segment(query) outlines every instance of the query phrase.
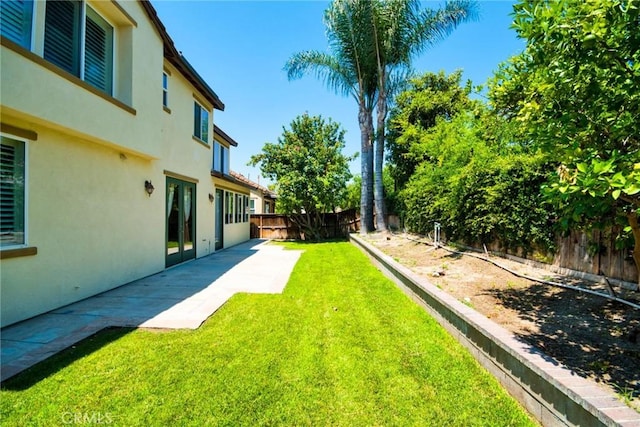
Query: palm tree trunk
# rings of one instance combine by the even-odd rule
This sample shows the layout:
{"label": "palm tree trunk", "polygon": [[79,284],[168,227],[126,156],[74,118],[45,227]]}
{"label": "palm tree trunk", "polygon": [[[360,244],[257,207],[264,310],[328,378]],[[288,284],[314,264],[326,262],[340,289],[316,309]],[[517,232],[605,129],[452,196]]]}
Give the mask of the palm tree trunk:
{"label": "palm tree trunk", "polygon": [[386,205],[384,198],[383,173],[385,134],[385,124],[387,112],[387,105],[386,92],[382,86],[379,89],[379,96],[377,106],[377,119],[375,147],[374,182],[374,197],[375,203],[376,225],[377,231],[387,231]]}
{"label": "palm tree trunk", "polygon": [[374,189],[375,211],[376,227],[378,231],[387,231],[386,210],[384,195],[383,175],[384,153],[385,123],[387,112],[387,84],[386,67],[384,49],[379,40],[379,33],[378,22],[374,15],[372,22],[376,56],[377,68],[377,88],[378,92],[377,111],[377,118],[375,138],[374,144],[375,148],[374,157]]}
{"label": "palm tree trunk", "polygon": [[362,104],[360,105],[358,118],[361,132],[361,174],[362,178],[361,183],[361,221],[360,234],[366,234],[374,230],[373,215],[373,157],[372,134],[373,121],[371,112]]}

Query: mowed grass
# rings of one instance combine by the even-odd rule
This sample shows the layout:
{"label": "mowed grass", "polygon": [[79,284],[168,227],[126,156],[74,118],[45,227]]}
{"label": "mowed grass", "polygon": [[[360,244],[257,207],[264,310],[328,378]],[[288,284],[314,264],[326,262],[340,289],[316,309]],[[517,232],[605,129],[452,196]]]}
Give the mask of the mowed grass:
{"label": "mowed grass", "polygon": [[363,426],[383,425],[472,426],[536,425],[529,416],[474,359],[429,316],[382,275],[357,248],[344,241],[318,244],[287,244],[288,248],[305,250],[282,295],[236,295],[196,331],[107,330],[11,379],[2,388],[0,399],[1,425],[59,425],[74,421],[99,421],[116,425],[230,425],[314,425]]}

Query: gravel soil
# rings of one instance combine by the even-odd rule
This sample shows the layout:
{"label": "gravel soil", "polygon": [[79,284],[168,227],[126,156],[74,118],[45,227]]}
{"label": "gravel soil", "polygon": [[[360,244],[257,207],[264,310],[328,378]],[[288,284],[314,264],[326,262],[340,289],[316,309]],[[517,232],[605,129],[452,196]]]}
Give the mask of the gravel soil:
{"label": "gravel soil", "polygon": [[[396,234],[392,235],[372,235],[368,237],[370,243],[433,284],[512,332],[517,338],[539,349],[579,375],[590,379],[610,389],[631,407],[640,412],[640,311],[624,304],[578,291],[565,289],[521,278],[484,260],[465,254],[453,253],[442,248],[437,249],[417,236]],[[556,274],[548,270],[530,266],[514,261],[492,256],[492,260],[509,269],[530,277],[591,289],[606,294],[607,290],[603,285]],[[615,288],[616,295],[640,305],[640,292]]]}

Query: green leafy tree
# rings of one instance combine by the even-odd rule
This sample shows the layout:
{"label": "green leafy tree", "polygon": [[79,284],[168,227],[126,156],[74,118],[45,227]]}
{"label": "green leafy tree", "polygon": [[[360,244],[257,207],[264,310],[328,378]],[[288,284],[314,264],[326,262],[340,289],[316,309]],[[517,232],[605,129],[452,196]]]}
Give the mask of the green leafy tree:
{"label": "green leafy tree", "polygon": [[429,158],[421,143],[426,131],[435,127],[439,119],[447,121],[464,111],[468,111],[471,106],[470,87],[461,87],[462,71],[457,71],[447,76],[442,71],[438,73],[426,73],[410,80],[405,91],[399,94],[396,99],[396,104],[391,113],[390,119],[388,141],[388,155],[391,167],[391,173],[398,187],[402,188],[413,174],[418,165]]}
{"label": "green leafy tree", "polygon": [[[405,206],[405,223],[408,229],[420,233],[432,232],[435,221],[441,223],[448,239],[474,244],[498,242],[506,249],[511,250],[521,249],[527,252],[539,251],[544,254],[554,249],[554,234],[552,224],[554,214],[540,193],[540,186],[548,179],[549,169],[543,156],[532,154],[516,144],[497,143],[487,136],[483,128],[486,123],[484,115],[474,111],[466,111],[458,114],[449,120],[438,118],[434,127],[421,131],[419,147],[414,148],[424,157],[399,195]],[[499,132],[492,130],[491,135]]]}
{"label": "green leafy tree", "polygon": [[346,185],[351,177],[348,164],[355,156],[349,158],[341,153],[344,147],[344,130],[336,123],[330,120],[326,121],[320,116],[310,116],[305,114],[293,120],[289,129],[283,127],[283,133],[276,144],[266,142],[261,153],[251,157],[250,164],[254,166],[259,164],[261,172],[264,176],[275,181],[275,191],[278,195],[278,210],[289,215],[293,221],[299,225],[307,238],[311,240],[322,239],[323,214],[334,211],[345,198]]}
{"label": "green leafy tree", "polygon": [[344,201],[342,207],[345,209],[360,209],[361,193],[361,177],[357,174],[347,185],[347,189]]}
{"label": "green leafy tree", "polygon": [[396,186],[400,191],[398,197],[399,210],[409,230],[421,233],[432,232],[435,221],[441,223],[448,238],[469,243],[500,242],[505,249],[539,250],[544,253],[554,249],[554,237],[552,223],[554,212],[540,195],[540,187],[552,170],[544,157],[540,155],[528,144],[521,142],[522,135],[515,123],[509,121],[479,101],[470,100],[471,84],[461,86],[461,74],[458,70],[450,75],[427,73],[410,81],[409,89],[399,94],[390,119],[389,160]]}
{"label": "green leafy tree", "polygon": [[572,0],[544,2],[524,0],[514,6],[514,28],[527,43],[524,52],[503,65],[497,73],[490,94],[493,104],[507,117],[513,118],[523,127],[531,141],[556,162],[557,173],[546,189],[547,195],[555,201],[563,213],[562,223],[566,228],[578,226],[601,227],[624,223],[624,231],[635,238],[633,257],[640,272],[640,227],[638,218],[640,206],[640,3],[636,0]]}

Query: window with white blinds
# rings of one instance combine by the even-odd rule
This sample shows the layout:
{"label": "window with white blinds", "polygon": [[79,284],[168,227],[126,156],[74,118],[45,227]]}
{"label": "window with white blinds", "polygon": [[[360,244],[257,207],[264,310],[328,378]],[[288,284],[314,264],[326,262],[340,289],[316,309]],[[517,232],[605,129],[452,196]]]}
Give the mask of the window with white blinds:
{"label": "window with white blinds", "polygon": [[113,28],[91,8],[87,7],[86,15],[85,34],[85,49],[84,80],[96,87],[110,94],[112,91],[112,84],[113,32]]}
{"label": "window with white blinds", "polygon": [[31,48],[32,21],[33,13],[33,1],[27,0],[2,0],[0,3],[0,33],[5,37],[22,46],[27,49]]}
{"label": "window with white blinds", "polygon": [[61,1],[47,1],[46,6],[44,48],[44,58],[70,73],[80,77],[80,38],[81,14],[82,4],[78,1],[63,0]]}
{"label": "window with white blinds", "polygon": [[95,87],[111,95],[113,83],[113,27],[90,7],[80,1],[70,0],[58,0],[46,2],[44,46],[44,58]]}
{"label": "window with white blinds", "polygon": [[25,142],[2,136],[0,140],[0,247],[25,244],[25,208]]}

